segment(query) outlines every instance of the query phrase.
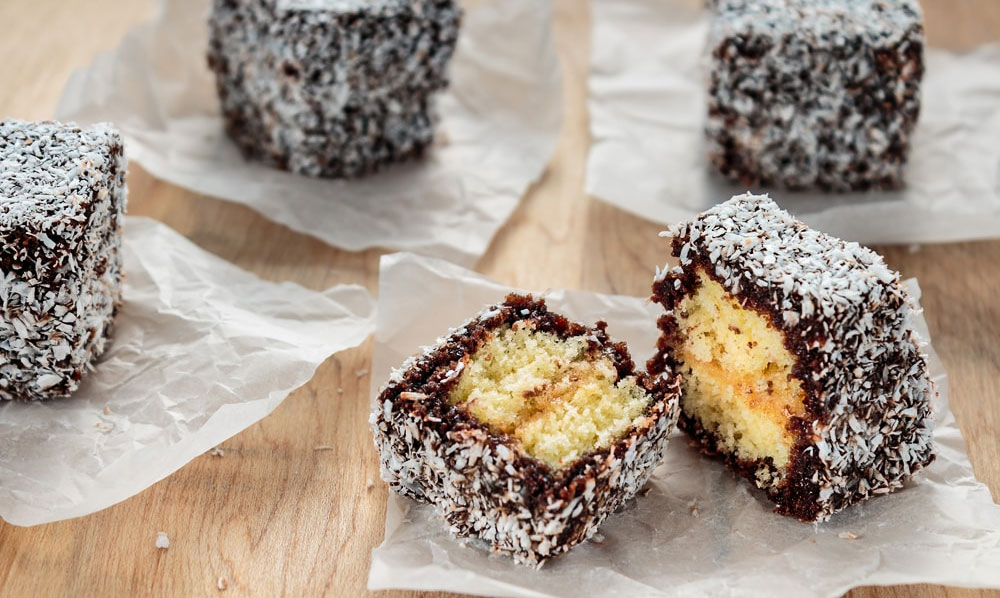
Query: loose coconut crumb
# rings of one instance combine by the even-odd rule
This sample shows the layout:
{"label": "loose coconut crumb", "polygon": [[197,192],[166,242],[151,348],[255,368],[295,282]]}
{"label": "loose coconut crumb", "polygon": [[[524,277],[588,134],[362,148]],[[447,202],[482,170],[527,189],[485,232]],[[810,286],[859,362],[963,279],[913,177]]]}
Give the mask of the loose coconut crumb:
{"label": "loose coconut crumb", "polygon": [[211,456],[218,457],[222,457],[226,454],[225,453],[224,449],[220,447],[214,447],[214,448],[210,450],[208,454]]}
{"label": "loose coconut crumb", "polygon": [[217,581],[217,587],[219,591],[226,591],[228,588],[228,582],[225,576],[220,576]]}
{"label": "loose coconut crumb", "polygon": [[155,543],[155,547],[158,549],[168,549],[170,545],[170,541],[168,536],[164,531],[159,531],[156,538]]}

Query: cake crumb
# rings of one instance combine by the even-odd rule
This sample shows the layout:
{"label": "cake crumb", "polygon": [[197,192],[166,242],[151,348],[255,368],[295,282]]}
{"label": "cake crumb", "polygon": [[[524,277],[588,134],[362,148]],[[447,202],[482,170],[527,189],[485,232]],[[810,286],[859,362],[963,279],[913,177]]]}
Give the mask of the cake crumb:
{"label": "cake crumb", "polygon": [[103,414],[107,416],[112,414],[112,412],[109,406],[105,405],[102,410]]}
{"label": "cake crumb", "polygon": [[853,532],[847,531],[843,532],[838,533],[838,538],[850,540],[855,540],[859,539],[859,536]]}
{"label": "cake crumb", "polygon": [[219,591],[224,591],[228,589],[228,581],[224,576],[220,576],[217,581],[217,587]]}
{"label": "cake crumb", "polygon": [[369,479],[366,483],[366,489],[370,491],[374,488],[375,484],[373,480]]}
{"label": "cake crumb", "polygon": [[360,369],[355,372],[356,377],[358,378],[362,378],[369,374],[369,370],[367,369]]}
{"label": "cake crumb", "polygon": [[604,535],[598,532],[592,536],[590,541],[595,544],[600,545],[604,544],[606,539]]}
{"label": "cake crumb", "polygon": [[114,424],[99,421],[95,423],[95,427],[101,432],[107,434],[111,432],[114,428]]}
{"label": "cake crumb", "polygon": [[344,393],[344,389],[342,387],[338,387],[337,391],[339,395]]}
{"label": "cake crumb", "polygon": [[690,514],[694,517],[699,517],[699,511],[697,503],[694,499],[688,503],[688,509]]}
{"label": "cake crumb", "polygon": [[159,531],[156,538],[155,543],[155,547],[158,549],[168,549],[170,544],[169,538],[165,532]]}
{"label": "cake crumb", "polygon": [[314,447],[314,451],[324,451],[333,450],[334,448],[333,446],[329,445],[318,445]]}
{"label": "cake crumb", "polygon": [[210,450],[208,454],[215,457],[223,457],[225,454],[225,450],[217,446]]}

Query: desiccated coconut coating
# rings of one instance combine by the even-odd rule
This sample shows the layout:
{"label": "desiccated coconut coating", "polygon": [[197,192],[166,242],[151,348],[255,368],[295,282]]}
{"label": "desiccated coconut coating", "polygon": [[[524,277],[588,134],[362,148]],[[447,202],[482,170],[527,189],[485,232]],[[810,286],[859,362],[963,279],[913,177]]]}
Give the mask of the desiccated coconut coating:
{"label": "desiccated coconut coating", "polygon": [[620,380],[634,374],[634,366],[624,344],[610,341],[603,322],[590,329],[546,310],[545,304],[528,296],[510,295],[504,303],[493,306],[395,370],[379,395],[370,421],[380,458],[382,477],[398,493],[432,505],[457,537],[481,537],[497,552],[511,555],[518,563],[539,564],[590,538],[607,517],[637,493],[660,461],[677,414],[678,380],[671,374],[637,375],[637,382],[652,396],[647,410],[608,446],[593,451],[556,470],[528,454],[516,439],[494,432],[460,405],[452,405],[448,399],[468,360],[495,330],[521,322],[530,322],[537,330],[565,338],[587,335],[588,355],[610,357]]}
{"label": "desiccated coconut coating", "polygon": [[247,157],[301,174],[328,177],[351,177],[369,173],[388,163],[419,155],[433,139],[432,93],[447,86],[446,69],[457,41],[461,13],[454,0],[214,0],[210,22],[209,67],[214,71],[226,130]]}
{"label": "desiccated coconut coating", "polygon": [[85,371],[103,351],[121,298],[121,231],[126,200],[125,174],[126,166],[121,137],[108,123],[82,128],[71,124],[0,120],[0,334],[0,399],[36,400],[67,396],[77,388]]}
{"label": "desiccated coconut coating", "polygon": [[924,39],[921,10],[916,0],[716,0],[710,36],[712,53],[707,125],[710,159],[723,175],[747,185],[772,184],[794,189],[815,187],[835,191],[898,188],[901,184],[912,131],[919,115]]}
{"label": "desiccated coconut coating", "polygon": [[653,298],[668,310],[659,323],[662,333],[658,354],[648,364],[651,372],[678,367],[677,352],[684,340],[678,337],[679,305],[697,290],[699,269],[719,284],[743,307],[764,316],[784,337],[786,349],[796,358],[792,374],[804,392],[804,415],[789,417],[788,429],[798,439],[781,483],[769,485],[768,470],[775,473],[772,462],[744,460],[719,448],[719,438],[683,409],[678,424],[710,453],[720,454],[733,469],[762,486],[777,504],[777,511],[805,520],[822,520],[851,504],[901,488],[906,479],[933,460],[931,401],[934,391],[912,322],[914,304],[898,277],[874,251],[811,229],[790,216],[767,197],[748,194],[735,197],[670,230],[674,255],[680,259],[680,266],[659,272],[653,286]]}

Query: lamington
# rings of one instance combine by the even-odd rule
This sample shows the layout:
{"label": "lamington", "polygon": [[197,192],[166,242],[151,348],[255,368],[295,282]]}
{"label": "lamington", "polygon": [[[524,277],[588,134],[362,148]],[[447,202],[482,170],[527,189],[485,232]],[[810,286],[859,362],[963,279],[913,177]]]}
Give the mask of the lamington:
{"label": "lamington", "polygon": [[502,303],[489,308],[395,370],[379,395],[370,420],[381,464],[382,478],[398,493],[432,505],[456,536],[482,539],[495,552],[510,555],[519,563],[538,565],[590,538],[606,518],[640,490],[660,461],[678,413],[679,379],[667,370],[653,376],[637,372],[625,344],[609,340],[604,321],[589,328],[548,310],[543,300],[513,293]]}
{"label": "lamington", "polygon": [[327,177],[354,177],[369,174],[384,165],[421,155],[434,137],[433,95],[448,85],[446,68],[457,44],[461,13],[455,0],[214,0],[209,23],[210,34],[208,63],[215,76],[225,129],[246,157],[303,175]]}
{"label": "lamington", "polygon": [[99,124],[84,128],[69,124],[0,120],[0,334],[0,400],[38,400],[69,396],[79,385],[84,374],[105,349],[121,299],[122,271],[121,245],[126,196],[126,164],[121,137],[110,124]]}
{"label": "lamington", "polygon": [[899,489],[910,476],[933,460],[932,401],[935,391],[914,325],[917,307],[898,277],[874,251],[811,229],[778,207],[769,197],[747,194],[735,197],[668,231],[679,266],[657,272],[651,297],[667,310],[659,320],[661,334],[657,353],[647,365],[650,372],[675,371],[684,378],[679,425],[705,453],[721,457],[735,471],[766,492],[780,513],[808,521],[824,520],[849,505]]}
{"label": "lamington", "polygon": [[711,64],[706,128],[710,160],[722,175],[748,186],[772,185],[789,189],[815,188],[836,192],[901,188],[912,134],[920,111],[920,85],[924,69],[922,11],[916,0],[713,0],[710,32]]}

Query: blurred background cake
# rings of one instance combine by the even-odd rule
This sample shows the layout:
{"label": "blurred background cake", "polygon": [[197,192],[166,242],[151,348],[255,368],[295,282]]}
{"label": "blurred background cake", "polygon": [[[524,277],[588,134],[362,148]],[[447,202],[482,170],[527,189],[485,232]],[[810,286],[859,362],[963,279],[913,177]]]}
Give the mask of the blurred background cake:
{"label": "blurred background cake", "polygon": [[210,22],[209,67],[214,71],[226,130],[245,156],[304,175],[328,177],[352,177],[367,174],[384,165],[417,156],[431,143],[434,133],[433,94],[447,85],[446,68],[457,43],[461,12],[453,0],[214,0]]}
{"label": "blurred background cake", "polygon": [[714,0],[710,37],[711,61],[707,130],[711,160],[720,173],[745,185],[775,185],[791,189],[817,188],[834,191],[900,188],[912,133],[920,111],[920,86],[923,73],[924,36],[921,9],[916,0]]}

